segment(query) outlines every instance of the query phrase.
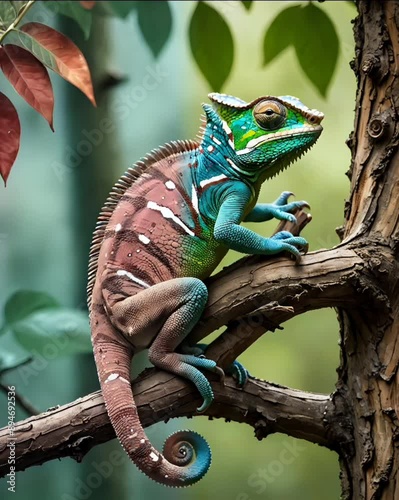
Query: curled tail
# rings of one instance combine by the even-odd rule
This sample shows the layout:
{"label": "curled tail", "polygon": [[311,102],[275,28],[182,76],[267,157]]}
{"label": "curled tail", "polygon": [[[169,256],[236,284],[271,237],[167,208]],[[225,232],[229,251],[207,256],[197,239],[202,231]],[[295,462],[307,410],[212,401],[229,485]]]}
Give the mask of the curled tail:
{"label": "curled tail", "polygon": [[197,433],[190,431],[179,431],[171,435],[164,444],[163,454],[159,453],[151,444],[145,433],[140,421],[133,395],[130,380],[130,367],[132,356],[132,349],[117,332],[110,322],[105,312],[98,309],[93,311],[91,316],[92,337],[95,359],[102,392],[109,418],[116,433],[123,447],[136,466],[150,478],[164,485],[176,487],[188,486],[200,480],[206,474],[211,462],[211,453],[207,442]]}

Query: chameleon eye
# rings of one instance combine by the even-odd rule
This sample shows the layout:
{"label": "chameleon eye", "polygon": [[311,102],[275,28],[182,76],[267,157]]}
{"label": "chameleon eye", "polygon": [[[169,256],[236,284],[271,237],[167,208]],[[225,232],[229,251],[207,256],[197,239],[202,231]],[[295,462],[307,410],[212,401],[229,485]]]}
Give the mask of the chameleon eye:
{"label": "chameleon eye", "polygon": [[280,127],[284,122],[286,118],[286,109],[280,102],[268,100],[265,100],[258,103],[254,108],[253,114],[255,119],[257,123],[262,129],[269,130],[274,130]]}

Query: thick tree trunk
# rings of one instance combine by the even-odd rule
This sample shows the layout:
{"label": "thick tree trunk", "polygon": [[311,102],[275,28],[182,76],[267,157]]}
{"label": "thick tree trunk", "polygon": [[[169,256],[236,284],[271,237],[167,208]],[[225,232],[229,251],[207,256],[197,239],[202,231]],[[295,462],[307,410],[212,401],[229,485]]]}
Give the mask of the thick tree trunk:
{"label": "thick tree trunk", "polygon": [[359,14],[354,29],[356,48],[354,68],[358,83],[356,106],[355,129],[349,143],[352,153],[352,165],[349,173],[351,180],[351,195],[346,211],[346,222],[343,234],[345,243],[352,247],[360,257],[368,259],[370,272],[368,283],[359,280],[357,294],[370,297],[365,306],[362,300],[351,307],[339,310],[342,344],[342,354],[339,375],[338,390],[350,403],[353,428],[353,442],[346,445],[341,451],[342,479],[344,498],[393,500],[399,498],[399,422],[398,418],[399,306],[398,274],[399,166],[398,142],[399,138],[399,1],[358,1]]}

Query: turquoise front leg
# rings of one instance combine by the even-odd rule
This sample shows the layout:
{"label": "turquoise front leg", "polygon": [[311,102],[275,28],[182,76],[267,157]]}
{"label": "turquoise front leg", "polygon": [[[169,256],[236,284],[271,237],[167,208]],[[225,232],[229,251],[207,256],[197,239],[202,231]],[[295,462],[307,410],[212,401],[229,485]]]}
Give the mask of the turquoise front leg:
{"label": "turquoise front leg", "polygon": [[309,208],[309,204],[305,201],[296,201],[288,203],[288,198],[294,194],[285,190],[272,204],[256,204],[252,210],[244,219],[245,222],[262,222],[270,220],[273,218],[280,220],[286,220],[293,223],[296,223],[296,218],[291,212],[297,209],[306,207]]}
{"label": "turquoise front leg", "polygon": [[270,238],[266,238],[261,236],[249,229],[239,225],[244,216],[246,208],[250,201],[252,194],[250,190],[244,183],[237,185],[230,193],[225,193],[224,200],[221,204],[214,228],[214,236],[217,241],[227,246],[231,249],[248,254],[255,254],[272,255],[287,251],[293,254],[296,258],[300,258],[300,250],[307,248],[307,241],[301,237],[297,237],[286,231],[283,231]]}

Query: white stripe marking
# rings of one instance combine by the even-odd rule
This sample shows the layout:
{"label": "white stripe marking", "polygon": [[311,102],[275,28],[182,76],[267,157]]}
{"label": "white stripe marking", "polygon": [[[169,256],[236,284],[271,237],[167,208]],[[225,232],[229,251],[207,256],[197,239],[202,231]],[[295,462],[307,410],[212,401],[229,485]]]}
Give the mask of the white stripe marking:
{"label": "white stripe marking", "polygon": [[226,161],[232,166],[232,168],[246,176],[251,177],[255,177],[257,172],[251,173],[247,171],[243,170],[236,165],[230,158],[226,157]]}
{"label": "white stripe marking", "polygon": [[199,213],[199,209],[197,192],[195,187],[196,186],[192,185],[192,205],[194,209],[197,213]]}
{"label": "white stripe marking", "polygon": [[150,243],[150,239],[146,236],[142,234],[139,234],[138,238],[142,243],[146,244],[146,245]]}
{"label": "white stripe marking", "polygon": [[205,179],[200,182],[200,187],[202,188],[210,184],[216,183],[221,180],[227,179],[227,178],[224,174],[220,174],[222,175],[215,176],[208,179]]}
{"label": "white stripe marking", "polygon": [[214,136],[212,136],[212,140],[218,145],[221,145],[221,141],[220,141]]}
{"label": "white stripe marking", "polygon": [[136,283],[146,288],[148,288],[151,286],[149,285],[140,279],[136,277],[129,272],[125,270],[118,270],[117,273],[118,276],[125,276]]}
{"label": "white stripe marking", "polygon": [[169,180],[166,182],[165,183],[165,187],[166,185],[167,189],[171,190],[175,189],[176,186],[175,185],[173,181]]}
{"label": "white stripe marking", "polygon": [[161,206],[156,203],[152,201],[148,201],[147,206],[147,208],[158,211],[161,213],[164,218],[173,220],[173,221],[181,227],[182,227],[184,231],[188,234],[192,236],[196,235],[195,234],[191,229],[184,224],[184,222],[179,219],[169,208]]}
{"label": "white stripe marking", "polygon": [[150,454],[150,458],[155,462],[157,462],[159,460],[159,456],[155,453],[152,451]]}
{"label": "white stripe marking", "polygon": [[227,135],[231,137],[232,136],[232,132],[230,128],[227,123],[228,122],[222,121],[222,125],[224,130],[227,134]]}
{"label": "white stripe marking", "polygon": [[266,134],[251,140],[247,144],[245,149],[237,151],[236,152],[237,155],[241,155],[249,153],[255,148],[260,145],[267,142],[284,137],[291,137],[299,134],[318,131],[322,127],[307,126],[291,130],[276,132],[272,134]]}

